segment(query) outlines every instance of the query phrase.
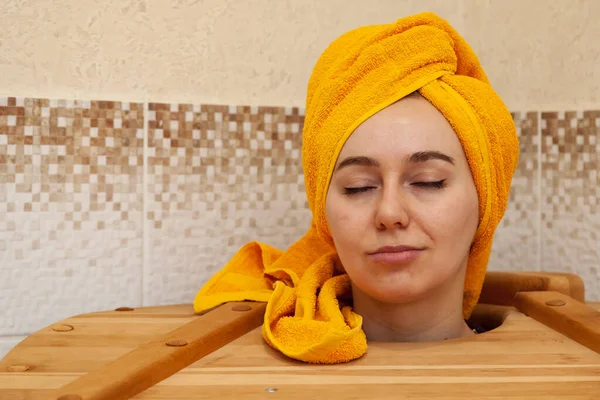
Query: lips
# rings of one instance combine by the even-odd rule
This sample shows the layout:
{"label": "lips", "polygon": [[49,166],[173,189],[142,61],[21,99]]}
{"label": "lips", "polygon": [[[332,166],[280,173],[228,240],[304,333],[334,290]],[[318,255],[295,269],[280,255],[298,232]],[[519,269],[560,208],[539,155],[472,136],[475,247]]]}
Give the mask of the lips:
{"label": "lips", "polygon": [[379,248],[375,252],[367,253],[368,257],[373,261],[385,264],[397,264],[406,263],[415,260],[421,253],[425,249],[404,245],[400,245],[396,246],[387,246]]}

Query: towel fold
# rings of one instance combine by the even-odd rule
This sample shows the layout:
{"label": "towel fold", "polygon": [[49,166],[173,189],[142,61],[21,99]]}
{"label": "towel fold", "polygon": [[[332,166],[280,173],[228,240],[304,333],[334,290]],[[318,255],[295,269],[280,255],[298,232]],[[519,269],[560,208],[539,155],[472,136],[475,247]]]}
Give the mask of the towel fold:
{"label": "towel fold", "polygon": [[442,113],[454,129],[466,155],[479,198],[479,223],[468,259],[463,298],[463,317],[468,318],[478,300],[486,271],[494,233],[507,205],[511,181],[518,161],[519,147],[515,127],[510,114],[491,86],[474,52],[459,34],[445,21],[432,13],[422,13],[387,24],[362,27],[349,32],[334,41],[319,58],[308,84],[302,154],[307,198],[313,217],[312,224],[306,235],[284,252],[262,243],[252,242],[240,249],[223,269],[208,281],[196,295],[194,306],[197,313],[227,302],[248,300],[268,302],[262,330],[266,343],[291,358],[312,363],[341,363],[359,358],[367,351],[367,340],[362,328],[362,318],[352,311],[350,279],[344,272],[336,253],[325,216],[325,199],[337,157],[350,134],[363,122],[381,110],[416,90]]}

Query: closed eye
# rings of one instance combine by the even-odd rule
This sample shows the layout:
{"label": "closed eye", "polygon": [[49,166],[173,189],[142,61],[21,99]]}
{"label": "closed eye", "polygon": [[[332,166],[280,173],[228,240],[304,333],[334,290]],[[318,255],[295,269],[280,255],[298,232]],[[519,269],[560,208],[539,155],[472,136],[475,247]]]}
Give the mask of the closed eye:
{"label": "closed eye", "polygon": [[377,187],[368,186],[366,187],[345,187],[344,190],[344,195],[351,195],[366,192],[372,189],[374,189]]}
{"label": "closed eye", "polygon": [[444,185],[445,179],[439,181],[423,182],[415,182],[411,184],[414,186],[433,189],[440,189],[444,188]]}
{"label": "closed eye", "polygon": [[[425,182],[415,182],[411,184],[414,186],[429,189],[444,189],[445,178],[444,180]],[[373,189],[377,188],[373,186],[368,186],[364,187],[344,187],[344,195],[352,195],[367,192]]]}

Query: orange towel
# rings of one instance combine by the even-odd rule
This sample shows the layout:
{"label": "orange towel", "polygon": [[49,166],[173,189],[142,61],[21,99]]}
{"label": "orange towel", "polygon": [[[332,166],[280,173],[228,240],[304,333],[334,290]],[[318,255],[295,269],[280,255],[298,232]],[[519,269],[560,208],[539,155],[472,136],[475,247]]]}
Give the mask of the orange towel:
{"label": "orange towel", "polygon": [[199,312],[230,301],[254,300],[268,302],[263,325],[263,336],[271,346],[292,358],[313,363],[336,363],[350,361],[363,355],[367,348],[366,336],[362,330],[362,319],[348,305],[351,296],[350,281],[339,265],[325,216],[325,199],[335,163],[344,143],[357,126],[379,111],[416,90],[437,108],[451,124],[463,147],[479,197],[479,224],[468,260],[463,301],[463,316],[468,318],[479,298],[491,249],[493,234],[505,211],[512,178],[518,161],[519,147],[515,128],[508,110],[490,85],[476,56],[468,44],[448,23],[432,13],[423,13],[386,24],[362,27],[344,34],[328,47],[317,62],[308,85],[302,154],[307,196],[313,219],[311,227],[305,236],[284,252],[255,241],[242,248],[220,272],[207,282],[194,299],[194,308]]}

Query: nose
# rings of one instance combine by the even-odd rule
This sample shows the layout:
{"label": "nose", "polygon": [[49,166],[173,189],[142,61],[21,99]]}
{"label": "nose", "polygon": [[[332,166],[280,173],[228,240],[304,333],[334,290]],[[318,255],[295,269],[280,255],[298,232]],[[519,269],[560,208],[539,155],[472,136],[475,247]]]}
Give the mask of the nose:
{"label": "nose", "polygon": [[379,201],[376,212],[375,223],[378,230],[387,230],[395,228],[404,228],[408,226],[410,219],[405,197],[398,188],[390,188],[382,191],[382,195]]}

